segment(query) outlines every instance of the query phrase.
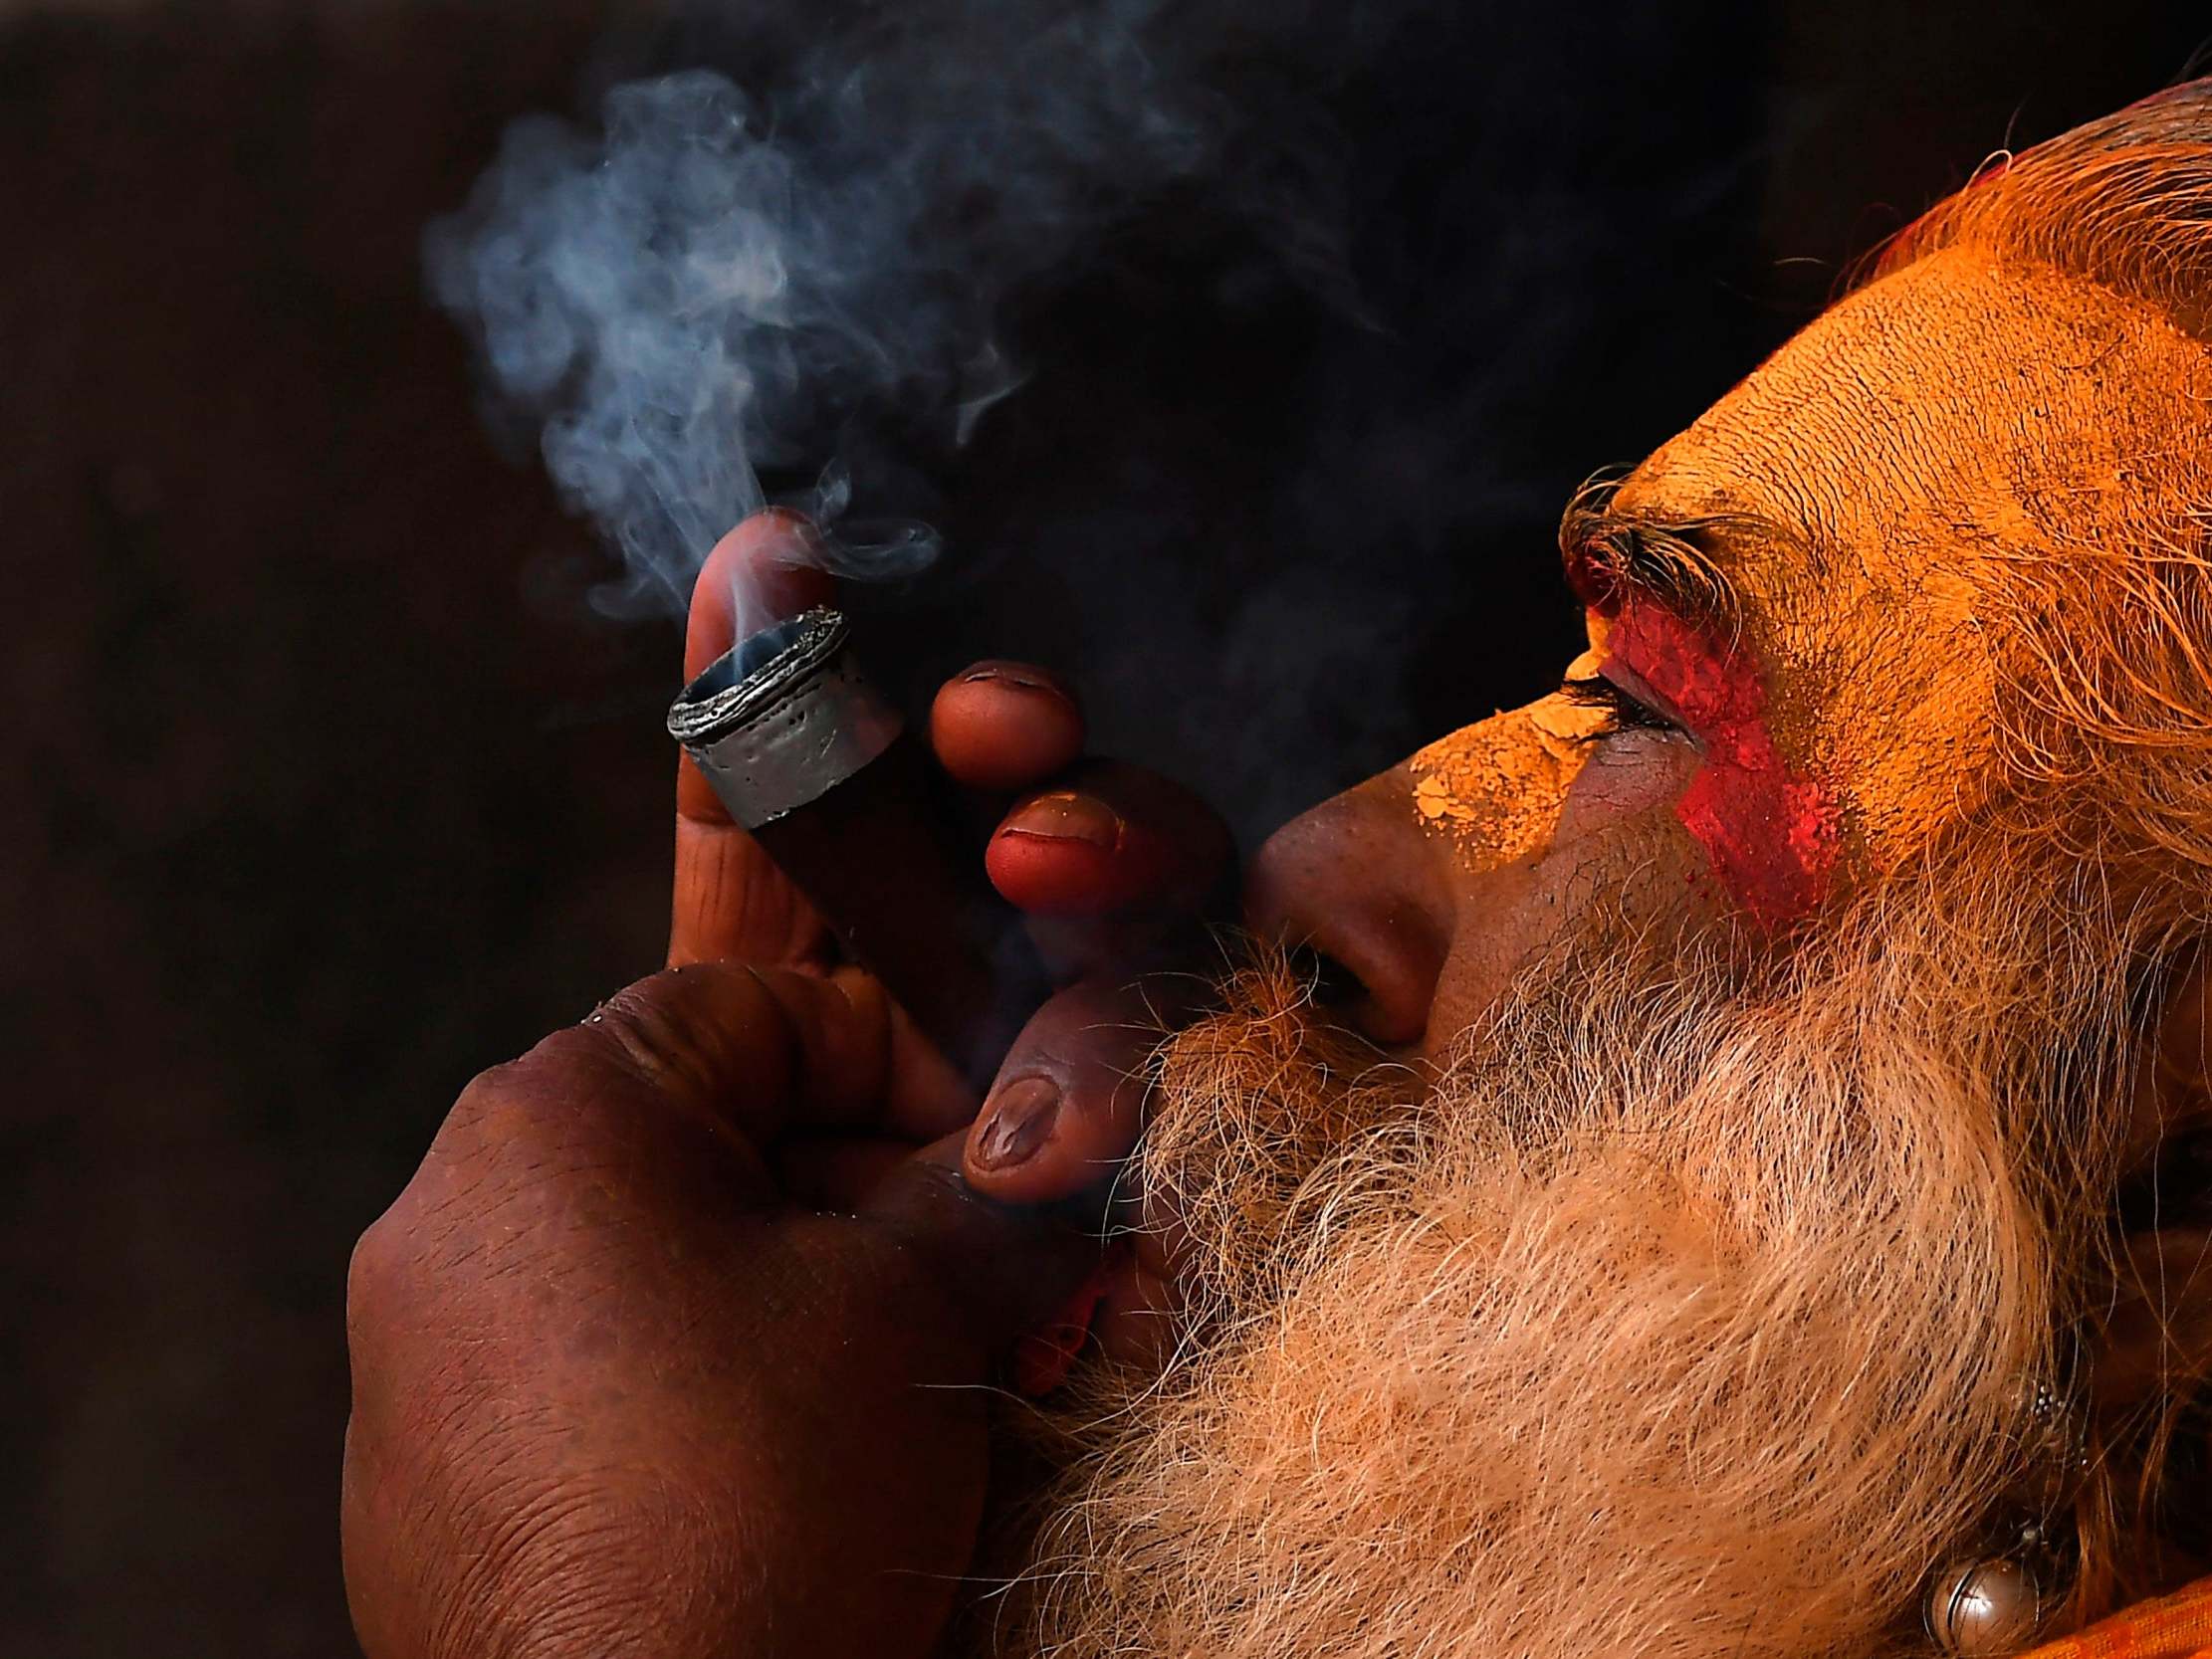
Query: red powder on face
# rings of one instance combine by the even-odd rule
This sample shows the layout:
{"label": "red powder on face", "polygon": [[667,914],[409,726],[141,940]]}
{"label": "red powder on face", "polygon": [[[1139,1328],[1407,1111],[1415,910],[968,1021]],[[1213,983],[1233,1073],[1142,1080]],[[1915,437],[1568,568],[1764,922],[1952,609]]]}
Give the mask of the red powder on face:
{"label": "red powder on face", "polygon": [[1815,909],[1827,890],[1838,847],[1838,811],[1827,787],[1794,771],[1777,748],[1765,719],[1765,687],[1754,662],[1743,652],[1723,649],[1707,634],[1659,607],[1632,600],[1616,609],[1607,643],[1611,656],[1667,701],[1705,747],[1705,759],[1675,806],[1677,816],[1703,849],[1726,891],[1764,928],[1781,929]]}

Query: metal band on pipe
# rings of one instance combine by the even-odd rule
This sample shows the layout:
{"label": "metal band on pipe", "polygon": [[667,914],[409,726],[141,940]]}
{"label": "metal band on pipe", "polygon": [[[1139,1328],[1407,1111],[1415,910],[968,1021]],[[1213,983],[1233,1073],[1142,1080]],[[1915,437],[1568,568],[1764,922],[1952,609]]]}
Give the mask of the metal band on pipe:
{"label": "metal band on pipe", "polygon": [[742,640],[686,687],[669,710],[667,728],[683,744],[736,822],[755,830],[819,798],[880,756],[903,730],[903,719],[868,682],[849,650],[849,625],[840,611],[819,607]]}

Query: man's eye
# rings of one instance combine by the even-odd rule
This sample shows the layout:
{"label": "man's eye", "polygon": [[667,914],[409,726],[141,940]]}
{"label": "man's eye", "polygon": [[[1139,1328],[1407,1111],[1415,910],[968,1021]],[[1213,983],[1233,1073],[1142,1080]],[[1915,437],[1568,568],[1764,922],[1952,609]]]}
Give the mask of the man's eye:
{"label": "man's eye", "polygon": [[1608,717],[1605,723],[1583,734],[1581,740],[1594,742],[1626,730],[1643,729],[1678,731],[1676,724],[1633,697],[1612,681],[1601,676],[1570,677],[1561,686],[1561,694],[1575,706],[1599,711]]}

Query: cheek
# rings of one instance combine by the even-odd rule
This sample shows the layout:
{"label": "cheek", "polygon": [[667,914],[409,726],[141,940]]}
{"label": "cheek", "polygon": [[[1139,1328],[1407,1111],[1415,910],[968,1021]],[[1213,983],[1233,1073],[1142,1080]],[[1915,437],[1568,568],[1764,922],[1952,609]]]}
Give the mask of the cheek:
{"label": "cheek", "polygon": [[1813,911],[1826,895],[1835,859],[1838,825],[1836,806],[1822,785],[1793,775],[1768,742],[1748,744],[1731,759],[1709,761],[1691,782],[1676,807],[1677,816],[1705,852],[1725,890],[1765,928],[1782,929]]}
{"label": "cheek", "polygon": [[1705,757],[1676,802],[1675,815],[1702,850],[1724,891],[1761,926],[1770,930],[1787,927],[1816,909],[1829,890],[1839,846],[1839,814],[1830,788],[1793,768],[1776,744],[1767,721],[1763,681],[1747,653],[1722,651],[1704,635],[1662,612],[1631,606],[1615,620],[1606,644],[1623,665],[1675,704],[1704,743]]}
{"label": "cheek", "polygon": [[1543,856],[1503,869],[1464,873],[1454,899],[1464,923],[1456,929],[1434,994],[1424,1055],[1438,1065],[1447,1065],[1469,1032],[1479,1033],[1514,996],[1529,993],[1566,965],[1610,952],[1663,952],[1686,933],[1704,933],[1723,912],[1702,851],[1684,836],[1672,811],[1698,760],[1686,741],[1637,734],[1614,739],[1576,776]]}
{"label": "cheek", "polygon": [[1700,772],[1699,755],[1686,738],[1655,731],[1630,730],[1613,737],[1598,750],[1575,779],[1562,816],[1556,844],[1566,846],[1629,821],[1667,816]]}
{"label": "cheek", "polygon": [[1544,867],[1544,879],[1555,891],[1550,901],[1568,915],[1578,915],[1587,902],[1647,921],[1677,914],[1686,898],[1704,915],[1718,902],[1709,854],[1700,843],[1684,837],[1679,807],[1701,772],[1703,759],[1688,740],[1656,732],[1627,732],[1610,740],[1573,783]]}

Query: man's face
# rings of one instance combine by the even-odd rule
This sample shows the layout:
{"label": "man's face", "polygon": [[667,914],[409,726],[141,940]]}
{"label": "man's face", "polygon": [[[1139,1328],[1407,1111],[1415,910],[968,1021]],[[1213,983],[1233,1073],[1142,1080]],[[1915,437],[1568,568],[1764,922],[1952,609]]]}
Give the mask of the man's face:
{"label": "man's face", "polygon": [[[1894,867],[1968,816],[1996,783],[1995,647],[1976,595],[2020,551],[2081,546],[2121,523],[2136,465],[2172,446],[2176,387],[2206,393],[2203,349],[2147,309],[2057,273],[1998,271],[1976,252],[1933,256],[1836,306],[1624,482],[1598,513],[1569,516],[1568,577],[1586,600],[1590,649],[1554,694],[1448,735],[1288,827],[1261,854],[1252,888],[1253,920],[1342,961],[1365,987],[1351,1014],[1376,1041],[1441,1058],[1546,953],[1598,944],[1615,930],[1648,940],[1724,929],[1748,945],[1787,945],[1869,876]],[[1669,529],[1720,581],[1685,584]]]}
{"label": "man's face", "polygon": [[[1320,1018],[1281,980],[1173,1040],[1136,1178],[1173,1218],[1190,1321],[1164,1378],[1098,1378],[1037,1571],[1039,1649],[1065,1655],[1633,1651],[1775,1656],[1909,1646],[1916,1591],[2018,1479],[2020,1386],[2050,1377],[2078,1225],[2111,1196],[2066,1067],[2125,1033],[2126,955],[2073,925],[2058,847],[1997,808],[2037,787],[2017,640],[2038,559],[2146,546],[2144,464],[2212,438],[2177,431],[2176,409],[2212,409],[2202,350],[2144,310],[2084,284],[1943,253],[1866,290],[1821,318],[1697,423],[1566,525],[1568,576],[1587,605],[1590,646],[1558,693],[1450,735],[1285,828],[1260,855],[1249,896],[1253,922],[1350,968],[1360,992]],[[2068,1148],[2040,1169],[2028,1146]]]}

